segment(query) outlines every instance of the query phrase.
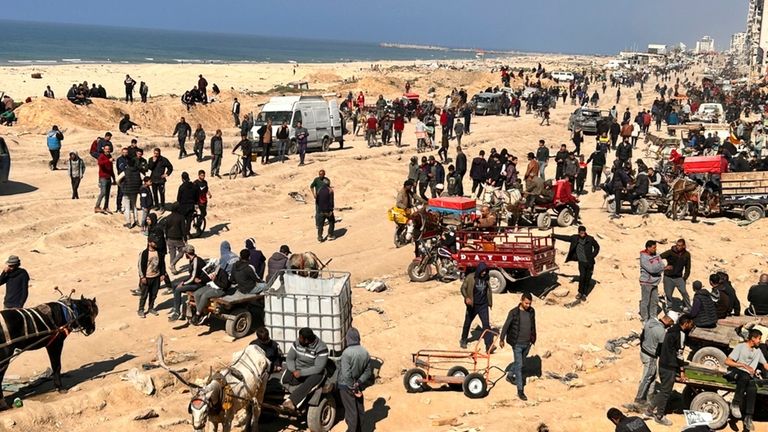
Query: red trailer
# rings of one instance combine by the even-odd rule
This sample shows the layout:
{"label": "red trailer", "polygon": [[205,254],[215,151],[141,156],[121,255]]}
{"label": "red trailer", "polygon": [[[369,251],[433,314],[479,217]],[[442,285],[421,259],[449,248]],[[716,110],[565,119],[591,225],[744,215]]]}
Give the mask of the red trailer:
{"label": "red trailer", "polygon": [[511,227],[499,232],[461,230],[456,233],[457,247],[456,260],[459,270],[464,271],[475,269],[480,262],[485,262],[489,269],[490,283],[493,293],[505,292],[507,280],[514,282],[520,280],[559,270],[559,266],[555,263],[556,252],[553,239],[548,235],[544,236],[534,235],[532,229],[527,228],[517,229]]}

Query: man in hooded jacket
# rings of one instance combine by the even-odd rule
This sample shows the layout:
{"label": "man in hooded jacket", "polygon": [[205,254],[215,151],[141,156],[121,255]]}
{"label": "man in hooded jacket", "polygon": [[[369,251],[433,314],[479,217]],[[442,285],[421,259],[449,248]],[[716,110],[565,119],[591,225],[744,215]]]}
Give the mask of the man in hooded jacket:
{"label": "man in hooded jacket", "polygon": [[[485,263],[480,262],[474,273],[467,275],[461,287],[461,292],[466,307],[465,316],[460,342],[460,346],[465,349],[467,346],[467,340],[471,324],[475,317],[479,316],[484,330],[490,330],[489,312],[492,307],[492,293],[489,282],[489,272]],[[486,351],[490,350],[493,335],[487,332],[484,336],[486,347]]]}
{"label": "man in hooded jacket", "polygon": [[347,425],[347,432],[362,432],[363,416],[365,412],[363,394],[366,384],[372,377],[372,372],[370,362],[370,356],[366,349],[360,345],[360,334],[356,328],[352,327],[347,331],[346,340],[347,346],[341,355],[338,379],[338,387],[345,414],[345,421]]}
{"label": "man in hooded jacket", "polygon": [[262,281],[263,280],[266,260],[266,258],[260,249],[256,249],[255,244],[254,238],[250,238],[245,241],[245,247],[249,252],[249,262],[254,268],[256,273]]}
{"label": "man in hooded jacket", "polygon": [[288,258],[292,253],[287,245],[281,245],[279,251],[273,253],[267,262],[267,275],[266,280],[267,284],[271,284],[273,279],[278,275],[280,271],[288,268]]}

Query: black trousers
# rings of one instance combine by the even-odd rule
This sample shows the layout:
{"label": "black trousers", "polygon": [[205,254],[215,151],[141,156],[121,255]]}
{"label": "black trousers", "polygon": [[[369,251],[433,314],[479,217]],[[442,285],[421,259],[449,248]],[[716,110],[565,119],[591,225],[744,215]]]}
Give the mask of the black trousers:
{"label": "black trousers", "polygon": [[592,177],[592,187],[594,188],[598,188],[601,180],[603,170],[603,166],[593,166],[591,171]]}
{"label": "black trousers", "polygon": [[347,432],[361,432],[362,430],[363,416],[365,412],[363,397],[357,397],[345,386],[339,386],[339,392],[345,415],[345,421],[347,425]]}
{"label": "black trousers", "polygon": [[475,194],[476,190],[480,190],[483,183],[483,181],[481,180],[475,179],[471,179],[473,180],[472,193],[473,194]]}
{"label": "black trousers", "polygon": [[179,158],[185,157],[187,156],[186,147],[185,149],[186,136],[179,136],[178,140],[179,148]]}
{"label": "black trousers", "polygon": [[269,162],[269,157],[271,150],[271,143],[265,143],[261,145],[263,150],[262,152],[261,163],[265,164]]}
{"label": "black trousers", "polygon": [[155,277],[146,279],[147,283],[145,284],[140,284],[140,290],[141,294],[140,297],[138,310],[143,311],[147,300],[149,301],[148,305],[148,309],[154,309],[157,296],[160,286],[160,276]]}
{"label": "black trousers", "polygon": [[116,209],[118,209],[118,211],[122,209],[122,202],[123,194],[122,189],[119,185],[117,188],[116,199]]}
{"label": "black trousers", "polygon": [[201,161],[203,159],[203,155],[204,143],[201,141],[196,141],[193,148],[196,156],[197,161]]}
{"label": "black trousers", "polygon": [[463,175],[460,175],[458,179],[458,181],[456,187],[457,196],[464,196],[463,183]]}
{"label": "black trousers", "polygon": [[428,197],[426,195],[426,191],[428,186],[428,182],[420,182],[418,186],[420,196],[425,202],[428,201]]}
{"label": "black trousers", "polygon": [[557,163],[556,168],[556,180],[558,180],[564,177],[564,163]]}
{"label": "black trousers", "polygon": [[289,399],[297,409],[301,404],[323,381],[323,373],[295,378],[290,371],[286,369],[281,380],[283,384],[295,386],[299,386],[290,394]]}
{"label": "black trousers", "polygon": [[49,151],[51,155],[51,160],[50,165],[53,170],[57,169],[57,165],[59,161],[60,157],[60,150],[49,150]]}
{"label": "black trousers", "polygon": [[654,399],[653,408],[654,406],[654,414],[658,417],[664,416],[666,409],[667,403],[671,395],[674,386],[677,373],[675,370],[661,367],[658,370],[660,381],[660,385],[656,387],[657,389],[657,393]]}
{"label": "black trousers", "polygon": [[734,373],[736,377],[736,388],[734,393],[733,402],[734,405],[739,406],[745,401],[744,415],[752,416],[754,414],[755,404],[757,392],[756,383],[748,373],[739,369],[735,369]]}
{"label": "black trousers", "polygon": [[80,177],[71,177],[72,195],[72,199],[79,199],[79,197],[78,190],[81,179]]}
{"label": "black trousers", "polygon": [[153,195],[154,202],[156,207],[164,207],[165,203],[165,182],[161,183],[152,183],[151,187]]}
{"label": "black trousers", "polygon": [[579,277],[578,292],[580,294],[584,297],[587,297],[590,293],[590,289],[592,277],[594,269],[594,264],[583,262],[578,262]]}
{"label": "black trousers", "polygon": [[126,87],[126,92],[125,101],[128,102],[133,102],[133,90],[131,89],[127,89]]}

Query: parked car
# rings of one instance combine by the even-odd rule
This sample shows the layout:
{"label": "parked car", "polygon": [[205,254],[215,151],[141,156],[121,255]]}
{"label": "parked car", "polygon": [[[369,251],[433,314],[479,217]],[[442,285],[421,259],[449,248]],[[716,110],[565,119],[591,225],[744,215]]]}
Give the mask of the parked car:
{"label": "parked car", "polygon": [[725,119],[724,114],[724,110],[722,105],[718,103],[702,103],[696,113],[691,116],[691,120],[696,121],[715,123]]}
{"label": "parked car", "polygon": [[11,163],[11,159],[9,150],[4,138],[0,137],[0,183],[4,183],[8,182],[9,178],[10,169]]}
{"label": "parked car", "polygon": [[474,107],[474,111],[476,115],[500,114],[502,107],[502,95],[495,93],[479,93],[474,96],[471,101]]}
{"label": "parked car", "polygon": [[579,107],[570,116],[568,124],[568,130],[572,131],[580,128],[584,134],[597,134],[598,130],[598,122],[603,116],[600,110],[591,108]]}

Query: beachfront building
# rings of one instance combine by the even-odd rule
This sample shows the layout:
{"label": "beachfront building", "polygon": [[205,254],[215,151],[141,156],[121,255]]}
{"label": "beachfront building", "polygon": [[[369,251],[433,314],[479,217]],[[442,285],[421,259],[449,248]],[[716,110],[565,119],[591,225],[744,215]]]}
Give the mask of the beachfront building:
{"label": "beachfront building", "polygon": [[667,53],[667,46],[662,44],[649,44],[647,48],[647,53],[654,54],[659,54],[663,55]]}
{"label": "beachfront building", "polygon": [[749,5],[747,22],[746,43],[749,56],[749,64],[753,72],[761,72],[765,70],[766,61],[765,52],[768,47],[768,20],[764,19],[765,15],[764,0],[749,0]]}
{"label": "beachfront building", "polygon": [[696,42],[695,54],[711,53],[715,51],[715,46],[714,39],[709,36],[703,36],[700,40]]}

